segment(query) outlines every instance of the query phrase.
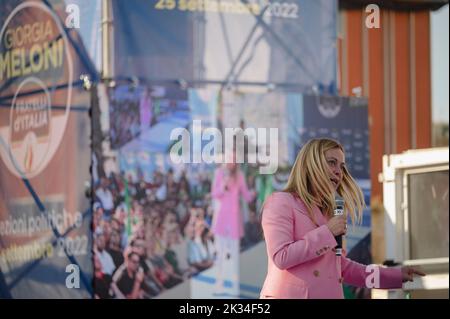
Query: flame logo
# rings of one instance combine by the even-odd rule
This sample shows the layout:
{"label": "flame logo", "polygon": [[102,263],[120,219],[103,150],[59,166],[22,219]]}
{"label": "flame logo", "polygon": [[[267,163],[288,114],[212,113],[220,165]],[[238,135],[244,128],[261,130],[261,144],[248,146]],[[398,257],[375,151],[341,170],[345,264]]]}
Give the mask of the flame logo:
{"label": "flame logo", "polygon": [[25,156],[24,159],[24,167],[26,172],[30,172],[32,168],[33,160],[33,151],[32,147],[30,143],[27,143]]}

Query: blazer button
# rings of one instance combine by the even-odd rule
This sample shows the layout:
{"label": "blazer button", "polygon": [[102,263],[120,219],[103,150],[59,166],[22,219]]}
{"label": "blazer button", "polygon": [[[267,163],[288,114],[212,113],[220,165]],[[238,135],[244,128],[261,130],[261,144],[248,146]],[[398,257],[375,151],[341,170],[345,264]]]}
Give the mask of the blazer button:
{"label": "blazer button", "polygon": [[318,270],[314,270],[313,274],[314,274],[315,277],[319,277],[319,271]]}
{"label": "blazer button", "polygon": [[320,255],[320,252],[318,251],[316,251],[316,255],[320,256],[318,255]]}
{"label": "blazer button", "polygon": [[338,280],[341,285],[343,282],[343,278],[341,278],[343,277],[339,278],[339,280]]}

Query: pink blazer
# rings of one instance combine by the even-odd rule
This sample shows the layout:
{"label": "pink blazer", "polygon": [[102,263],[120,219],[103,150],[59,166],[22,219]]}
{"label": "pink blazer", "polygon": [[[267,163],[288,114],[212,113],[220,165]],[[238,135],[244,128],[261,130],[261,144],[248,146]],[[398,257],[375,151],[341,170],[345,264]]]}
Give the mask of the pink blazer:
{"label": "pink blazer", "polygon": [[366,287],[366,277],[370,275],[368,281],[375,283],[372,279],[375,273],[379,272],[379,288],[402,288],[402,276],[400,268],[385,268],[373,265],[376,269],[366,267],[345,257],[345,253],[340,257],[336,256],[333,248],[337,245],[333,235],[326,225],[327,220],[316,206],[313,211],[317,225],[309,218],[306,206],[302,200],[296,195],[284,192],[277,192],[269,196],[265,202],[262,214],[262,225],[266,242],[268,259],[268,272],[260,296],[262,298],[288,298],[292,299],[305,298],[324,298],[343,299],[343,293],[342,282],[359,287]]}

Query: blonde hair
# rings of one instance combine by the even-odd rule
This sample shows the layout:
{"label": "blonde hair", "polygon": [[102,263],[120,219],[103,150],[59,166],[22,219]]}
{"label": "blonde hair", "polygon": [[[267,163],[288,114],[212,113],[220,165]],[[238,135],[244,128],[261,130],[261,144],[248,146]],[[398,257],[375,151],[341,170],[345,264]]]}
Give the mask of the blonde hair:
{"label": "blonde hair", "polygon": [[[326,151],[337,148],[345,153],[343,146],[335,140],[322,138],[323,139],[313,139],[307,142],[302,148],[298,154],[284,191],[296,194],[300,197],[308,208],[308,212],[312,220],[316,222],[312,211],[314,206],[321,208],[323,213],[328,217],[332,217],[335,206],[335,190],[330,180],[330,171],[325,156]],[[350,174],[345,166],[342,168],[342,180],[336,192],[345,200],[345,211],[350,215],[353,225],[356,222],[360,223],[362,219],[362,212],[365,206],[364,197],[360,188]]]}

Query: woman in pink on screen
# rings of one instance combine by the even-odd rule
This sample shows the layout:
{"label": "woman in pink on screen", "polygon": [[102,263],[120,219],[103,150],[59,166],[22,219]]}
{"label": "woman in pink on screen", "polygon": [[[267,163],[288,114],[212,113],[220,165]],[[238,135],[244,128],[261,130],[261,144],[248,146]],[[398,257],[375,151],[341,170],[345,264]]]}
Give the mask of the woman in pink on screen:
{"label": "woman in pink on screen", "polygon": [[345,165],[345,152],[341,144],[331,139],[312,139],[304,145],[297,156],[284,191],[274,193],[268,197],[263,206],[262,215],[262,222],[268,257],[268,270],[264,284],[260,294],[260,298],[327,298],[340,299],[344,297],[342,283],[360,287],[388,289],[393,288],[401,288],[404,281],[413,281],[413,275],[426,275],[413,267],[383,268],[376,265],[364,266],[345,257],[345,248],[341,257],[336,252],[337,241],[335,237],[347,233],[347,216],[333,216],[336,193],[345,200],[344,214],[349,214],[353,223],[361,221],[363,209],[365,205],[362,191],[351,176]]}
{"label": "woman in pink on screen", "polygon": [[[236,154],[233,152],[227,163],[216,169],[214,180],[212,187],[212,197],[215,201],[214,215],[212,225],[212,230],[216,247],[216,280],[215,293],[220,293],[224,287],[224,278],[226,271],[230,270],[231,282],[231,294],[236,297],[239,296],[239,266],[240,240],[244,234],[243,219],[240,207],[240,202],[241,196],[247,203],[255,198],[255,192],[248,189],[244,175],[236,161]],[[231,264],[230,268],[224,266],[228,259]]]}

